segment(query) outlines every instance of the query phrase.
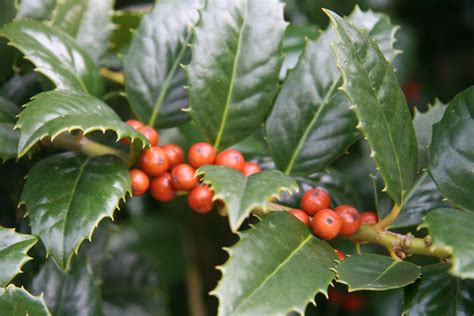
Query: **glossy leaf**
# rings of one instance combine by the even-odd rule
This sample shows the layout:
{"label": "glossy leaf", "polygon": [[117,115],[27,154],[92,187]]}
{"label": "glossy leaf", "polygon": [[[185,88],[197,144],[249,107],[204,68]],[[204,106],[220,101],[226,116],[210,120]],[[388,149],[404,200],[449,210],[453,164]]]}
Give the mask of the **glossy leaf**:
{"label": "glossy leaf", "polygon": [[57,1],[52,20],[52,24],[58,28],[71,35],[82,48],[87,51],[93,60],[98,64],[100,58],[107,48],[108,39],[112,30],[111,15],[113,11],[114,0],[63,0]]}
{"label": "glossy leaf", "polygon": [[33,20],[25,20],[21,21],[15,21],[4,26],[0,31],[0,35],[5,37],[9,40],[9,44],[20,50],[25,56],[25,58],[32,62],[36,67],[36,71],[43,74],[47,77],[55,84],[58,89],[64,89],[79,92],[85,92],[97,96],[102,95],[102,82],[97,68],[87,53],[76,44],[73,39],[58,29]]}
{"label": "glossy leaf", "polygon": [[293,216],[285,212],[276,212],[263,217],[260,223],[246,231],[239,233],[241,240],[227,250],[229,257],[228,261],[218,269],[222,272],[222,277],[217,287],[210,293],[218,297],[219,303],[218,315],[287,315],[291,310],[302,314],[309,302],[314,302],[314,298],[317,293],[323,293],[327,295],[326,291],[334,276],[333,270],[337,264],[334,249],[325,242],[314,237],[306,226]]}
{"label": "glossy leaf", "polygon": [[278,78],[283,59],[282,52],[282,41],[287,23],[283,20],[283,4],[276,0],[239,0],[230,2],[226,0],[208,0],[205,10],[201,11],[201,19],[195,30],[195,39],[191,63],[186,68],[191,116],[197,128],[214,147],[219,150],[235,144],[244,139],[260,127],[271,106],[278,89]]}
{"label": "glossy leaf", "polygon": [[18,288],[13,285],[10,285],[5,289],[0,288],[0,310],[2,313],[2,315],[8,315],[21,316],[25,315],[38,316],[51,316],[44,302],[42,297],[37,297],[32,295],[22,288]]}
{"label": "glossy leaf", "polygon": [[334,13],[326,11],[330,18],[333,26],[338,34],[339,40],[333,47],[343,79],[343,85],[341,89],[347,96],[351,105],[351,109],[355,112],[359,122],[358,127],[367,139],[371,149],[371,157],[375,162],[380,173],[385,183],[385,190],[396,203],[401,204],[405,199],[414,182],[417,169],[417,147],[415,134],[408,106],[395,74],[390,64],[385,58],[381,50],[366,32],[357,28]]}
{"label": "glossy leaf", "polygon": [[25,105],[27,107],[20,114],[16,127],[20,129],[21,133],[18,148],[18,152],[19,156],[24,155],[33,145],[44,137],[49,136],[53,139],[63,132],[75,130],[81,130],[86,134],[90,132],[100,130],[104,132],[108,130],[114,131],[117,135],[117,140],[126,137],[141,142],[142,147],[148,146],[148,140],[140,133],[126,124],[121,119],[113,110],[100,100],[92,96],[76,92],[61,90],[55,90],[42,93],[35,96],[33,100]]}
{"label": "glossy leaf", "polygon": [[20,135],[19,131],[13,129],[16,119],[16,115],[19,111],[19,108],[14,104],[2,97],[0,97],[0,162],[11,158],[16,157],[17,153],[18,143]]}
{"label": "glossy leaf", "polygon": [[432,239],[432,244],[436,247],[444,247],[450,249],[453,257],[450,272],[453,275],[462,278],[469,278],[474,279],[474,242],[474,232],[472,228],[474,224],[474,213],[470,212],[465,212],[455,209],[443,208],[434,210],[427,214],[420,228],[427,228]]}
{"label": "glossy leaf", "polygon": [[411,316],[450,315],[472,315],[474,312],[474,281],[470,280],[461,280],[452,276],[447,273],[449,266],[448,264],[437,264],[422,267],[422,278],[412,285],[408,286],[405,290],[404,315]]}
{"label": "glossy leaf", "polygon": [[17,19],[28,19],[45,20],[49,20],[54,9],[55,5],[58,0],[21,0],[19,6],[18,10]]}
{"label": "glossy leaf", "polygon": [[431,143],[432,135],[432,128],[434,124],[440,121],[443,115],[446,106],[437,99],[436,98],[434,105],[430,105],[427,111],[423,113],[419,112],[415,106],[415,109],[413,121],[417,139],[419,156],[419,160],[418,167],[423,168],[427,167],[429,163],[429,147]]}
{"label": "glossy leaf", "polygon": [[89,263],[82,259],[75,258],[72,262],[69,270],[65,272],[60,269],[51,258],[47,261],[32,281],[31,292],[38,295],[42,293],[46,304],[51,311],[54,311],[55,315],[71,315],[98,316],[103,315],[101,309],[101,295],[98,281],[95,276]]}
{"label": "glossy leaf", "polygon": [[189,115],[182,110],[188,106],[188,99],[184,89],[185,81],[184,73],[180,66],[183,62],[188,62],[190,53],[189,44],[192,36],[191,28],[197,21],[199,17],[197,9],[201,7],[203,1],[199,0],[173,1],[158,1],[153,10],[142,18],[140,25],[136,31],[127,54],[124,59],[124,70],[126,82],[126,93],[133,111],[140,120],[154,126],[168,127],[180,124],[189,119]]}
{"label": "glossy leaf", "polygon": [[224,200],[228,212],[230,227],[235,232],[254,209],[267,210],[267,202],[272,199],[278,198],[279,194],[284,191],[291,193],[298,188],[296,182],[291,178],[278,171],[272,170],[265,170],[247,177],[238,171],[226,167],[209,165],[201,167],[197,171],[197,175],[203,177],[203,181],[211,186],[214,192],[214,200]]}
{"label": "glossy leaf", "polygon": [[31,259],[27,254],[30,248],[34,246],[37,241],[37,237],[30,235],[17,233],[12,229],[0,227],[0,266],[2,267],[0,270],[0,287],[4,287],[12,280],[14,276],[22,272],[21,268],[25,263]]}
{"label": "glossy leaf", "polygon": [[456,205],[467,210],[474,211],[474,171],[473,167],[474,155],[474,142],[472,138],[474,134],[474,85],[459,94],[450,102],[446,108],[444,115],[440,122],[434,125],[432,141],[430,148],[431,164],[429,171],[442,194],[446,198]]}
{"label": "glossy leaf", "polygon": [[372,254],[362,254],[358,255],[349,256],[338,265],[337,270],[338,282],[345,284],[349,287],[349,291],[369,290],[380,291],[403,287],[416,281],[421,275],[419,267],[411,263],[402,261],[396,261],[387,256]]}
{"label": "glossy leaf", "polygon": [[47,254],[51,254],[63,269],[67,268],[74,252],[76,252],[83,240],[91,237],[92,233],[99,222],[105,217],[112,217],[114,211],[118,206],[120,200],[125,198],[126,194],[130,193],[131,187],[128,169],[124,163],[114,156],[102,156],[89,158],[70,153],[65,153],[48,157],[36,164],[29,172],[20,201],[25,205],[32,229],[32,233],[39,236],[46,248]]}
{"label": "glossy leaf", "polygon": [[408,195],[405,202],[401,208],[400,213],[395,222],[390,227],[402,227],[418,225],[422,220],[423,217],[430,211],[438,208],[447,207],[447,203],[443,202],[443,198],[429,174],[424,172],[417,181]]}
{"label": "glossy leaf", "polygon": [[[272,112],[267,121],[266,128],[269,143],[273,157],[278,168],[288,174],[300,175],[305,176],[322,170],[346,151],[348,147],[358,139],[360,135],[356,128],[357,120],[355,116],[349,109],[349,101],[338,89],[342,82],[330,44],[336,40],[336,34],[332,28],[328,27],[316,40],[308,41],[305,49],[296,68],[289,74],[275,102]],[[391,25],[389,19],[386,15],[370,12],[362,12],[357,6],[349,18],[352,22],[366,30],[381,46],[386,57],[391,60],[396,56],[397,52],[393,47],[395,31],[397,27]]]}

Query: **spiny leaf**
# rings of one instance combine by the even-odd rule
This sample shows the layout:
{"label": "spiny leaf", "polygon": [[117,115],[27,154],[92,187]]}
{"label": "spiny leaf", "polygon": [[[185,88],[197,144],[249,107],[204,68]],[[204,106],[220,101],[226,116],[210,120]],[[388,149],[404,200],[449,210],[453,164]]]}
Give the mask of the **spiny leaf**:
{"label": "spiny leaf", "polygon": [[230,226],[233,232],[238,230],[244,219],[248,217],[251,211],[255,209],[267,210],[266,204],[269,200],[278,198],[280,192],[285,191],[291,193],[298,190],[296,182],[291,178],[278,171],[272,170],[265,170],[247,177],[236,170],[221,166],[214,166],[208,165],[200,168],[196,171],[198,176],[203,176],[203,181],[211,186],[214,192],[214,200],[220,199],[224,201],[228,212]]}
{"label": "spiny leaf", "polygon": [[201,13],[201,19],[196,29],[191,63],[186,68],[191,116],[197,128],[216,149],[225,148],[242,140],[253,133],[263,122],[271,106],[278,89],[278,78],[283,59],[282,52],[282,41],[287,23],[283,20],[283,4],[276,0],[209,0],[206,7]]}
{"label": "spiny leaf", "polygon": [[117,140],[126,137],[132,140],[140,140],[142,147],[148,146],[149,142],[143,135],[126,124],[120,118],[112,109],[100,100],[92,96],[83,93],[61,90],[55,90],[42,93],[35,96],[32,101],[26,104],[26,108],[21,112],[16,127],[20,129],[21,133],[18,148],[18,155],[22,156],[37,142],[47,136],[49,136],[53,139],[63,132],[69,132],[73,130],[81,130],[86,134],[90,132],[100,130],[104,132],[108,130],[114,131],[117,135]]}
{"label": "spiny leaf", "polygon": [[0,288],[0,310],[3,315],[24,316],[22,315],[41,316],[51,316],[41,296],[39,297],[34,296],[29,293],[23,288],[18,288],[13,285],[10,285],[5,289]]}
{"label": "spiny leaf", "polygon": [[333,45],[339,68],[343,78],[343,85],[341,89],[347,96],[351,105],[351,109],[355,112],[359,122],[358,127],[367,139],[371,149],[371,157],[375,162],[380,173],[386,185],[385,189],[392,199],[400,205],[405,199],[414,182],[417,168],[417,147],[415,134],[408,107],[394,71],[373,39],[364,31],[359,29],[333,12],[326,11],[339,37],[338,42]]}
{"label": "spiny leaf", "polygon": [[0,266],[2,267],[0,270],[0,287],[4,287],[12,280],[14,276],[21,272],[21,268],[25,263],[31,259],[27,254],[28,250],[35,245],[38,239],[35,236],[17,233],[12,229],[0,227]]}
{"label": "spiny leaf", "polygon": [[16,157],[17,153],[18,143],[20,136],[19,131],[14,130],[14,126],[16,119],[15,115],[19,112],[19,108],[14,104],[2,97],[0,97],[0,162],[11,158]]}
{"label": "spiny leaf", "polygon": [[229,253],[229,260],[218,269],[222,272],[222,277],[217,287],[211,293],[219,299],[218,315],[286,315],[293,310],[302,315],[308,302],[314,302],[314,298],[317,293],[322,293],[327,296],[326,290],[334,277],[333,270],[337,265],[334,249],[325,242],[313,237],[307,226],[303,224],[293,216],[286,212],[275,212],[263,217],[260,223],[246,231],[239,233],[241,239],[237,244],[225,250]]}
{"label": "spiny leaf", "polygon": [[29,216],[33,234],[38,235],[44,244],[48,255],[52,254],[56,261],[63,269],[67,268],[74,252],[76,252],[85,237],[90,239],[95,228],[103,217],[112,217],[114,211],[118,206],[119,202],[132,190],[127,166],[115,156],[102,156],[90,158],[71,153],[64,153],[45,158],[35,165],[29,172],[20,201],[26,206],[27,215]]}

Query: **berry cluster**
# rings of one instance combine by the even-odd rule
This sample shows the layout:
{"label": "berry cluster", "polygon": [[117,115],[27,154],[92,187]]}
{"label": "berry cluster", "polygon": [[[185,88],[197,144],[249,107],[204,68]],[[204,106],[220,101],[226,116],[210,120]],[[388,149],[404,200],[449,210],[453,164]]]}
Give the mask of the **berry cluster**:
{"label": "berry cluster", "polygon": [[[259,172],[261,168],[258,164],[251,162],[246,162],[240,151],[233,149],[228,149],[218,153],[211,144],[200,142],[191,146],[187,154],[188,163],[184,163],[185,157],[183,149],[175,144],[166,144],[158,147],[159,133],[153,128],[135,120],[128,120],[127,124],[139,131],[150,141],[151,148],[142,151],[138,159],[138,168],[130,169],[130,174],[132,185],[132,195],[137,196],[143,195],[148,190],[154,199],[161,202],[169,202],[176,196],[178,191],[188,191],[188,205],[194,210],[200,213],[207,213],[213,209],[213,190],[200,182],[195,176],[196,169],[202,166],[212,164],[225,166],[240,171],[246,176]],[[122,139],[122,143],[129,143],[129,139]]]}
{"label": "berry cluster", "polygon": [[318,237],[325,240],[330,240],[338,236],[350,236],[358,231],[362,223],[368,225],[374,225],[378,220],[377,214],[370,212],[365,212],[361,214],[353,207],[349,205],[338,205],[334,210],[330,209],[330,196],[326,191],[319,189],[311,189],[302,196],[300,203],[301,209],[290,209],[289,211],[306,225],[311,227],[312,232]]}

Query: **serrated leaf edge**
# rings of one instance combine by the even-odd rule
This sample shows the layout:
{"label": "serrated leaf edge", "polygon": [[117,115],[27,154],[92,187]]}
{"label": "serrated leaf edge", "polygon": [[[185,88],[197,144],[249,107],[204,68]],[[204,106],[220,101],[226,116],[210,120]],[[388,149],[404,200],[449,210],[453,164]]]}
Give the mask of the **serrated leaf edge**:
{"label": "serrated leaf edge", "polygon": [[4,294],[4,293],[8,291],[11,292],[18,290],[22,291],[34,301],[41,304],[44,308],[46,311],[48,316],[51,316],[51,314],[45,303],[44,299],[44,295],[42,292],[40,295],[36,296],[27,291],[23,286],[19,287],[14,286],[16,285],[11,284],[4,288],[0,288],[0,296]]}

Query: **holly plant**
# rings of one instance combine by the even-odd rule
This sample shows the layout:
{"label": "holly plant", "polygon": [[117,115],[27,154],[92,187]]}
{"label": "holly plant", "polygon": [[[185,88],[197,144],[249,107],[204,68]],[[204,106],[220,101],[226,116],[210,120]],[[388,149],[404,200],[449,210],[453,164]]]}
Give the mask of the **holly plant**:
{"label": "holly plant", "polygon": [[[278,0],[160,0],[150,10],[114,11],[113,1],[43,1],[35,8],[30,1],[5,0],[0,3],[0,96],[1,222],[0,233],[0,315],[166,315],[166,305],[173,300],[196,316],[205,310],[203,301],[212,300],[218,315],[279,315],[308,313],[344,292],[345,298],[377,292],[398,293],[406,315],[472,315],[474,311],[474,113],[474,86],[460,92],[446,104],[436,101],[425,114],[415,111],[413,117],[397,78],[393,63],[401,52],[394,47],[399,28],[386,15],[356,8],[347,17],[323,8],[331,23],[326,29],[290,24],[284,19],[284,5]],[[187,298],[173,295],[177,284],[187,288]]]}

